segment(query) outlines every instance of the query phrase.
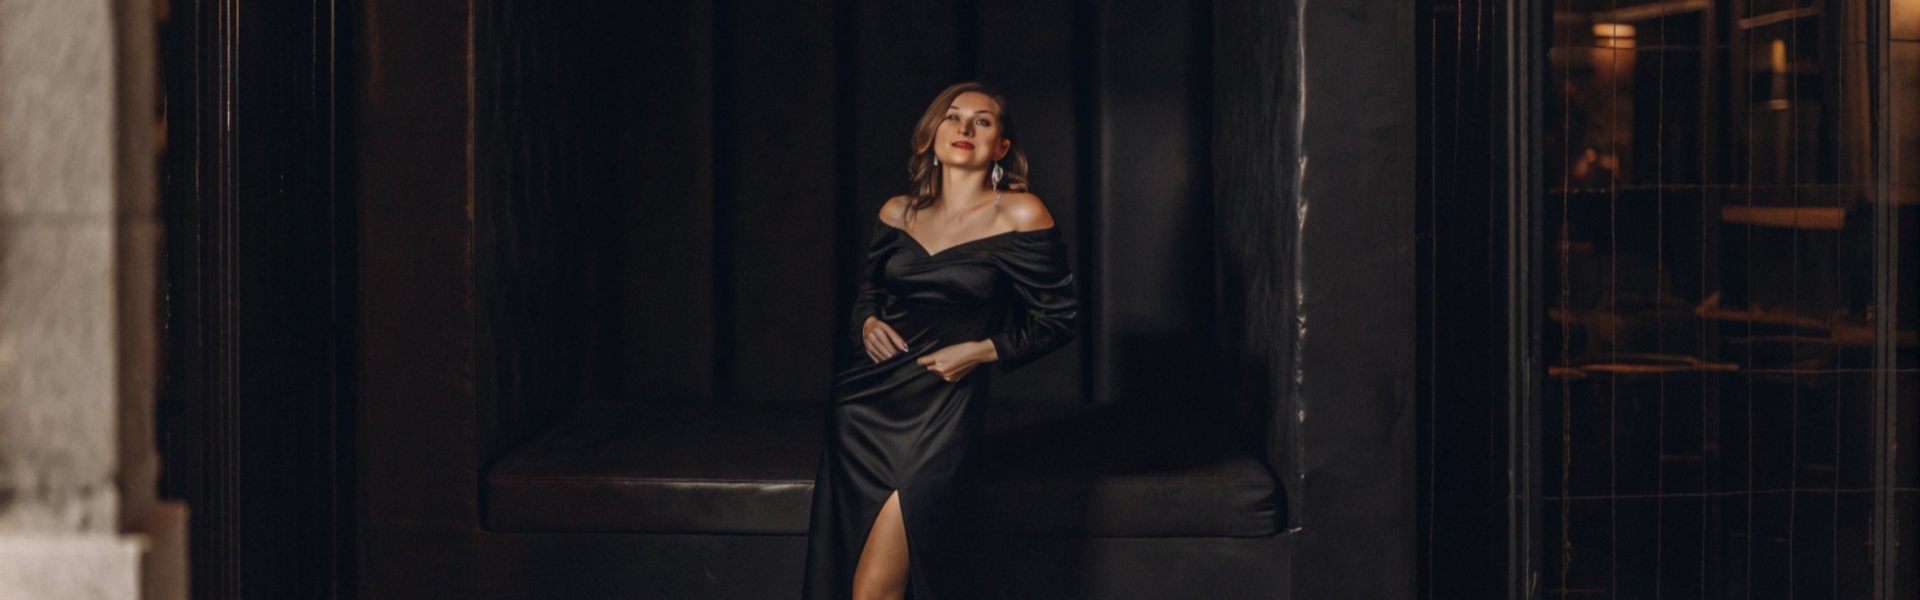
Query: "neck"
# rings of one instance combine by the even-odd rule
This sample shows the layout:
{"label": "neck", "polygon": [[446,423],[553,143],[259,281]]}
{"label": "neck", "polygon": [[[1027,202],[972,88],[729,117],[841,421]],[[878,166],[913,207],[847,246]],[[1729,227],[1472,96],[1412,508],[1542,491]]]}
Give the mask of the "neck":
{"label": "neck", "polygon": [[943,185],[940,200],[950,208],[956,208],[974,205],[989,198],[994,190],[988,188],[987,180],[988,176],[986,170],[966,170],[950,167],[942,169]]}

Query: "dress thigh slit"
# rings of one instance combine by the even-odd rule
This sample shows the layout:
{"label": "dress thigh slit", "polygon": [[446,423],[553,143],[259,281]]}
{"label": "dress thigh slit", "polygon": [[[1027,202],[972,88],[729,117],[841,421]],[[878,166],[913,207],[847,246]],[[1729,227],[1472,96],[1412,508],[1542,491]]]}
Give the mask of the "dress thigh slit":
{"label": "dress thigh slit", "polygon": [[[888,497],[880,502],[879,507],[874,513],[874,517],[868,521],[868,526],[859,550],[854,558],[853,583],[858,586],[860,569],[864,562],[866,552],[871,544],[881,516],[885,511],[886,501],[895,501],[899,514],[901,534],[907,555],[906,568],[901,581],[904,591],[910,589],[913,581],[912,572],[915,561],[913,560],[912,537],[908,528],[905,510],[905,501],[897,488],[890,491]],[[910,591],[906,591],[906,597],[910,598],[914,596]]]}

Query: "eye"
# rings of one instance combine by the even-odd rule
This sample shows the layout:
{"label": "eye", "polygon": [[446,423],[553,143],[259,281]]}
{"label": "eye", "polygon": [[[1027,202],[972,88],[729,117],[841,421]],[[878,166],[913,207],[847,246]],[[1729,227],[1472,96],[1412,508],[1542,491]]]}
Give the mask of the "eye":
{"label": "eye", "polygon": [[984,118],[976,120],[976,124],[979,126],[986,127],[991,125],[991,122],[987,119]]}
{"label": "eye", "polygon": [[951,121],[958,121],[958,116],[953,114],[948,114],[944,119]]}

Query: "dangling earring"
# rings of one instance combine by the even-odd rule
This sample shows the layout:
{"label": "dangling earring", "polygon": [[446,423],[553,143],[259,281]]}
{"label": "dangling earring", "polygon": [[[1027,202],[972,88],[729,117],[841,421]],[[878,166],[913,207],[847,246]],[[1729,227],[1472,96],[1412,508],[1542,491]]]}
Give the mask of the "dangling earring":
{"label": "dangling earring", "polygon": [[932,160],[934,166],[938,167],[942,165],[939,160],[935,154]]}
{"label": "dangling earring", "polygon": [[992,187],[997,190],[1004,176],[1004,171],[1000,165],[996,161],[993,165],[991,172]]}

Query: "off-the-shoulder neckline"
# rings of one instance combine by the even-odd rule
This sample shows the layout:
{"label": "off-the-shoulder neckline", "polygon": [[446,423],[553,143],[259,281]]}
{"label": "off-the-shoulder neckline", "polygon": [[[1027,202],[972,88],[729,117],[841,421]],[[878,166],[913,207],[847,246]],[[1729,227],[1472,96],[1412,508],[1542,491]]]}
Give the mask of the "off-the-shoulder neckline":
{"label": "off-the-shoulder neckline", "polygon": [[878,224],[894,231],[912,242],[924,254],[929,258],[944,254],[957,248],[983,242],[1005,236],[1020,234],[1033,234],[1055,232],[1059,229],[1057,224],[1042,228],[1027,230],[1011,230],[989,235],[958,243],[936,252],[929,251],[926,246],[910,233],[905,230],[882,221],[877,221]]}

